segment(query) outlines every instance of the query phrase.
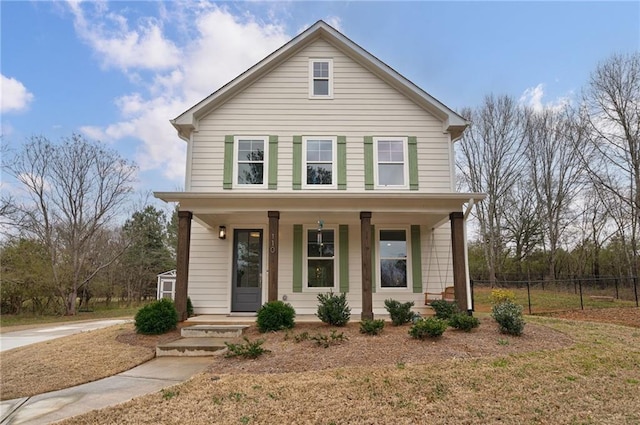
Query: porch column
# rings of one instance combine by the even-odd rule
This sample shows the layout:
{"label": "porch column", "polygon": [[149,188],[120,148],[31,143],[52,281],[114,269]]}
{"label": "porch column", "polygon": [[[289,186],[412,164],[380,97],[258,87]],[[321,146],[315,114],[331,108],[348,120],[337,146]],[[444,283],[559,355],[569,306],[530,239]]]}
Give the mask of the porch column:
{"label": "porch column", "polygon": [[268,266],[268,302],[275,301],[278,299],[278,261],[279,239],[279,219],[280,215],[279,211],[268,211],[269,225],[269,243]]}
{"label": "porch column", "polygon": [[360,212],[361,228],[361,245],[362,267],[362,307],[361,320],[372,320],[374,317],[372,299],[372,275],[371,224],[372,212]]}
{"label": "porch column", "polygon": [[175,298],[174,302],[178,313],[178,320],[181,322],[188,318],[187,313],[188,274],[189,264],[190,241],[192,214],[190,211],[178,211],[178,230],[176,279]]}
{"label": "porch column", "polygon": [[467,303],[467,281],[465,255],[465,243],[464,220],[464,216],[462,212],[454,212],[450,213],[452,249],[453,271],[454,295],[458,306],[461,311],[469,311]]}

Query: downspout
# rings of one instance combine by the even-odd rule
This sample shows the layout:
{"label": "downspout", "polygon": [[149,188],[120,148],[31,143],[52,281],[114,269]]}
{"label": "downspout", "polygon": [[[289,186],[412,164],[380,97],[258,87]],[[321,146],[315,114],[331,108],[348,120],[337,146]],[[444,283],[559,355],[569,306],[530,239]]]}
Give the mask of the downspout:
{"label": "downspout", "polygon": [[473,198],[469,198],[468,206],[464,213],[463,218],[463,226],[464,248],[465,273],[465,277],[467,290],[467,311],[472,313],[472,297],[469,274],[468,244],[467,233],[467,220],[474,206],[475,202]]}

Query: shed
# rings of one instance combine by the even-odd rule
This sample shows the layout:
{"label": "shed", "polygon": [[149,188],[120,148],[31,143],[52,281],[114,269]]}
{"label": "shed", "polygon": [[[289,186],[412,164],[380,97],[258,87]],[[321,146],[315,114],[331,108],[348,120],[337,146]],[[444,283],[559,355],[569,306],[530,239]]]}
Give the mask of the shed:
{"label": "shed", "polygon": [[157,275],[157,299],[159,300],[165,298],[173,300],[175,299],[175,291],[176,273],[176,269],[172,269],[174,270],[167,271]]}

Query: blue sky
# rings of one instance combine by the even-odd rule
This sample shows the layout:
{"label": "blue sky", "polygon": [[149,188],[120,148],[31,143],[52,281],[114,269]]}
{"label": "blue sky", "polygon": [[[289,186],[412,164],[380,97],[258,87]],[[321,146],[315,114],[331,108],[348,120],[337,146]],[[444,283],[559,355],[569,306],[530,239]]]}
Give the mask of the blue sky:
{"label": "blue sky", "polygon": [[[2,143],[14,148],[31,135],[44,135],[55,141],[76,131],[103,141],[140,166],[138,190],[182,190],[186,144],[179,139],[168,121],[221,86],[319,19],[324,19],[345,35],[453,109],[478,106],[486,94],[507,94],[539,108],[577,99],[595,66],[615,53],[626,53],[640,50],[640,2],[328,2],[196,2],[187,0],[176,2],[37,2],[0,2],[2,98]],[[2,190],[12,190],[11,182],[4,182]]]}

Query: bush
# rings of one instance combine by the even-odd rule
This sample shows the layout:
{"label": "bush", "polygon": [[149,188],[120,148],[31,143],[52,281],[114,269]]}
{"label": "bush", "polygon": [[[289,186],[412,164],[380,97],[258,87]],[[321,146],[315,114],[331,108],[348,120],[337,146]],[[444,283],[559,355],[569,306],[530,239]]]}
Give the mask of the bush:
{"label": "bush", "polygon": [[350,312],[351,310],[346,300],[346,292],[339,295],[331,293],[325,294],[318,294],[317,298],[320,304],[319,304],[316,316],[323,322],[335,326],[342,326],[346,325],[350,318]]}
{"label": "bush", "polygon": [[385,309],[389,312],[392,322],[394,326],[400,326],[406,323],[409,323],[413,318],[414,314],[410,308],[414,306],[414,302],[410,302],[402,303],[396,300],[388,299],[384,301],[385,305]]}
{"label": "bush", "polygon": [[141,308],[135,315],[135,325],[137,333],[152,335],[162,334],[174,329],[177,327],[178,319],[178,314],[173,302],[167,298],[152,302]]}
{"label": "bush", "polygon": [[262,340],[251,341],[245,336],[243,338],[245,342],[244,344],[235,344],[224,342],[227,347],[228,351],[225,356],[228,357],[234,357],[238,356],[247,359],[254,359],[265,353],[270,351],[260,346],[266,341]]}
{"label": "bush", "polygon": [[454,328],[465,331],[465,332],[469,332],[473,329],[478,327],[480,323],[478,319],[465,313],[457,313],[452,316],[449,320],[449,325]]}
{"label": "bush", "polygon": [[499,325],[501,334],[502,333],[518,336],[522,335],[525,323],[522,314],[523,307],[516,304],[509,300],[492,306],[492,316]]}
{"label": "bush", "polygon": [[257,326],[260,332],[277,331],[284,329],[290,329],[294,327],[295,310],[290,304],[279,301],[272,301],[264,304],[257,312]]}
{"label": "bush", "polygon": [[439,319],[448,320],[455,314],[460,313],[457,303],[443,300],[437,300],[430,303],[431,307],[435,310],[435,317]]}
{"label": "bush", "polygon": [[508,301],[515,301],[515,294],[513,291],[505,289],[493,289],[491,292],[491,303],[494,305],[502,303]]}
{"label": "bush", "polygon": [[377,319],[375,320],[365,320],[361,321],[360,326],[360,333],[371,335],[377,335],[381,333],[383,329],[385,324],[384,320]]}
{"label": "bush", "polygon": [[326,335],[319,333],[317,335],[309,337],[309,339],[315,341],[317,345],[322,347],[327,348],[331,345],[336,344],[340,342],[347,341],[349,338],[342,332],[339,334],[337,334],[337,330],[333,329],[329,335]]}
{"label": "bush", "polygon": [[187,317],[193,317],[194,315],[194,310],[192,302],[189,296],[187,299]]}
{"label": "bush", "polygon": [[409,335],[413,338],[422,340],[428,338],[435,338],[441,336],[447,328],[448,324],[446,320],[432,317],[417,320],[409,330]]}

